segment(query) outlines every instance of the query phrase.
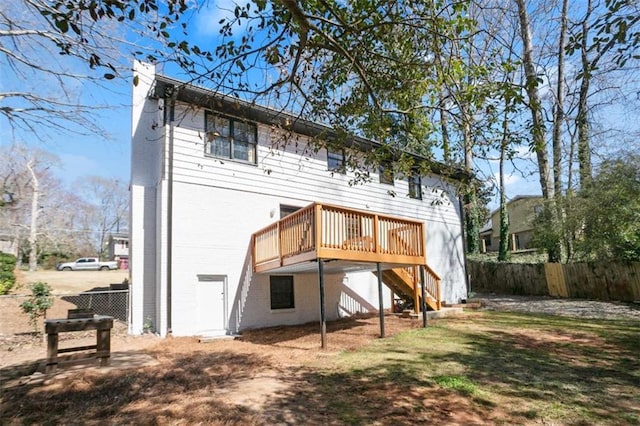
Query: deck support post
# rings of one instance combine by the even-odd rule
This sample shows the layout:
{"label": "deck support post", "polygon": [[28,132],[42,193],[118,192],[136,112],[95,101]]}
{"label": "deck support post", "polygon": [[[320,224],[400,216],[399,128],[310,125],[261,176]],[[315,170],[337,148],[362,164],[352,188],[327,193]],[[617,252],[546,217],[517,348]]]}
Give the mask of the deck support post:
{"label": "deck support post", "polygon": [[321,334],[321,348],[325,350],[327,345],[326,338],[326,322],[325,299],[324,277],[323,264],[323,260],[318,258],[318,278],[319,282],[320,304],[320,312]]}
{"label": "deck support post", "polygon": [[427,314],[426,292],[425,289],[425,271],[423,266],[420,266],[419,269],[420,276],[421,296],[421,308],[422,312],[423,328],[426,328],[428,323]]}
{"label": "deck support post", "polygon": [[381,263],[379,262],[376,263],[377,269],[378,289],[379,303],[379,307],[380,329],[380,337],[383,338],[385,337],[384,313],[383,290]]}

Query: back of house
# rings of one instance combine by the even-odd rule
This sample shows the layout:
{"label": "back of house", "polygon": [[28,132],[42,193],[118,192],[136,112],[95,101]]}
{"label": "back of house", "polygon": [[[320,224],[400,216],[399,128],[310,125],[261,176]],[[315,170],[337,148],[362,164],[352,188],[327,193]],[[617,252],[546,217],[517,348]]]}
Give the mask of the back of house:
{"label": "back of house", "polygon": [[[327,129],[265,107],[254,105],[157,74],[153,65],[135,63],[136,85],[133,90],[130,261],[132,283],[129,332],[155,331],[163,335],[208,335],[236,333],[244,329],[318,321],[323,310],[327,320],[393,306],[393,293],[412,293],[418,301],[418,272],[429,274],[439,287],[430,287],[429,297],[437,300],[434,309],[442,302],[455,303],[466,297],[466,288],[461,213],[454,182],[437,174],[401,178],[377,169],[371,172],[371,182],[353,185],[354,174],[344,170],[345,152],[339,148],[334,152],[311,147],[310,140]],[[381,305],[378,295],[378,276],[385,283]]]}

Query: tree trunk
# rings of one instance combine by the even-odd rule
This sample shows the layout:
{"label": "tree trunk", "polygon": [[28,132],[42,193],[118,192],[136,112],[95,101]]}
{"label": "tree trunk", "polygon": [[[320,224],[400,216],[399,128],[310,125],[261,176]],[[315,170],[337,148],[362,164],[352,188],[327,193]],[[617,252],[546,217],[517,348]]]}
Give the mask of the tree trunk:
{"label": "tree trunk", "polygon": [[[467,249],[467,253],[479,253],[480,249],[480,239],[479,235],[480,227],[477,202],[477,189],[475,184],[471,183],[467,188],[466,200],[466,207],[467,211],[466,218],[466,227]],[[468,170],[473,170],[473,159],[472,144],[471,127],[468,120],[468,113],[465,108],[461,108],[463,120],[463,129],[462,127],[465,159],[465,168]]]}
{"label": "tree trunk", "polygon": [[443,158],[445,164],[449,164],[451,162],[450,153],[450,143],[448,129],[448,122],[447,111],[445,110],[446,98],[445,94],[444,89],[439,91],[439,104],[440,124],[442,136],[442,140]]}
{"label": "tree trunk", "polygon": [[565,61],[565,41],[567,30],[567,22],[568,0],[563,0],[562,5],[560,32],[558,43],[558,64],[557,71],[556,102],[554,110],[552,143],[553,147],[553,176],[555,196],[555,202],[557,225],[563,230],[561,240],[565,242],[565,252],[569,255],[571,251],[569,239],[565,236],[565,213],[563,208],[562,189],[562,129],[564,121]]}
{"label": "tree trunk", "polygon": [[591,0],[587,4],[587,12],[582,24],[582,41],[580,45],[582,72],[582,76],[579,94],[578,108],[576,120],[578,141],[577,145],[579,168],[580,191],[584,191],[590,186],[592,181],[590,143],[590,127],[587,114],[588,110],[588,104],[587,100],[590,86],[590,81],[592,65],[589,61],[588,56],[588,20],[593,10]]}
{"label": "tree trunk", "polygon": [[525,0],[513,0],[517,4],[521,36],[523,43],[523,62],[526,80],[525,83],[526,90],[529,100],[529,108],[531,113],[532,123],[532,142],[537,158],[540,183],[543,196],[546,200],[551,200],[554,196],[554,191],[550,176],[549,162],[545,137],[546,130],[543,118],[542,107],[538,89],[538,78],[534,61],[533,48],[529,18],[526,6]]}
{"label": "tree trunk", "polygon": [[553,175],[555,196],[560,198],[562,191],[562,170],[561,166],[562,154],[562,126],[564,119],[564,91],[565,47],[565,38],[567,30],[567,18],[568,0],[563,0],[559,40],[558,45],[558,61],[557,74],[556,97],[556,103],[554,111],[553,126]]}
{"label": "tree trunk", "polygon": [[39,205],[39,182],[33,167],[33,160],[27,161],[27,168],[31,175],[32,198],[31,209],[31,215],[29,239],[29,271],[35,271],[37,268],[37,224]]}
{"label": "tree trunk", "polygon": [[[517,6],[520,25],[520,32],[523,44],[523,64],[526,78],[525,86],[528,97],[532,121],[532,144],[537,156],[538,169],[542,195],[546,201],[545,208],[549,209],[549,215],[551,219],[551,224],[556,230],[559,225],[555,203],[555,195],[554,186],[550,174],[549,161],[545,137],[546,131],[543,116],[542,106],[538,89],[538,78],[534,58],[530,23],[525,0],[514,0]],[[561,257],[561,247],[559,238],[547,247],[549,262],[559,262]]]}
{"label": "tree trunk", "polygon": [[500,150],[499,171],[500,213],[499,245],[498,257],[498,261],[506,261],[508,257],[508,239],[509,235],[508,230],[508,213],[506,201],[505,183],[504,174],[504,163],[507,141],[506,118],[503,124],[503,136]]}

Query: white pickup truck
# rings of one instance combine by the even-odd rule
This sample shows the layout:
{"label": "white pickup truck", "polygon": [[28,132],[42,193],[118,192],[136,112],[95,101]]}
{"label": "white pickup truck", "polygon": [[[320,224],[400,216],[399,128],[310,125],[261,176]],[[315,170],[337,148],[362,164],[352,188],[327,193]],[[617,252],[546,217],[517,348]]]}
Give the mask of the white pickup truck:
{"label": "white pickup truck", "polygon": [[87,257],[83,258],[79,258],[73,262],[62,263],[58,263],[55,268],[59,271],[92,270],[113,270],[118,269],[118,263],[115,261],[100,262],[98,258],[92,257]]}

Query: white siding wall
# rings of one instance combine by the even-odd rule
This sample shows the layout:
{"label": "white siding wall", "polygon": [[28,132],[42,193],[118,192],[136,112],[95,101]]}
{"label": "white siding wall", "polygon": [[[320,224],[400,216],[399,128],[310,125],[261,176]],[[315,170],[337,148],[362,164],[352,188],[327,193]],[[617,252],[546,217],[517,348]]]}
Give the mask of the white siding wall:
{"label": "white siding wall", "polygon": [[[204,150],[204,111],[177,105],[173,130],[174,160],[172,259],[172,330],[175,335],[194,334],[197,274],[224,275],[228,280],[229,329],[233,331],[249,328],[317,321],[319,316],[318,280],[316,274],[298,274],[294,276],[295,310],[271,313],[269,299],[269,275],[252,275],[249,249],[251,233],[279,219],[280,204],[301,206],[317,201],[426,221],[427,254],[428,264],[443,277],[443,298],[451,303],[466,296],[459,206],[452,187],[437,178],[424,178],[423,200],[409,199],[407,180],[396,180],[394,186],[377,183],[378,174],[372,174],[374,182],[363,185],[349,186],[350,175],[331,174],[327,171],[326,151],[311,156],[303,136],[289,142],[285,149],[272,148],[281,142],[277,130],[265,125],[258,125],[259,140],[258,161],[256,165],[205,156]],[[132,152],[132,274],[134,290],[138,280],[144,281],[145,299],[156,298],[153,310],[132,296],[132,332],[139,330],[146,315],[152,315],[159,331],[163,333],[166,327],[167,194],[166,173],[159,172],[168,154],[158,149],[158,141],[164,141],[164,150],[168,147],[170,128],[166,126],[167,138],[162,136],[162,126],[151,127],[158,119],[159,101],[147,100],[146,107],[150,114],[155,111],[155,118],[140,122],[135,129]],[[329,320],[356,311],[367,311],[378,307],[377,280],[372,273],[328,274],[326,278],[326,309]],[[136,269],[135,263],[146,256],[155,257],[155,271]],[[160,181],[153,197],[142,196],[136,186],[144,186],[146,192]],[[155,214],[145,222],[136,211],[143,206]],[[134,230],[141,225],[156,225],[156,234]],[[383,302],[389,307],[390,296],[385,287]],[[137,246],[135,240],[145,242],[143,250]],[[141,200],[153,199],[153,205]]]}
{"label": "white siding wall", "polygon": [[[415,200],[408,197],[407,180],[396,180],[394,186],[376,183],[379,175],[372,173],[374,182],[364,185],[349,186],[350,175],[332,174],[327,171],[326,151],[322,150],[313,158],[306,144],[308,138],[301,136],[289,143],[284,151],[271,146],[279,143],[280,137],[277,130],[265,125],[258,126],[259,140],[258,165],[251,165],[204,155],[204,111],[187,108],[179,108],[176,113],[175,146],[175,180],[185,182],[249,192],[294,198],[303,203],[318,201],[344,205],[349,207],[397,215],[439,223],[459,223],[459,211],[453,188],[436,178],[425,178],[424,183],[430,186],[424,191],[423,200]],[[395,192],[395,196],[389,195],[390,190]]]}
{"label": "white siding wall", "polygon": [[[452,302],[466,296],[458,204],[449,186],[436,178],[425,178],[424,200],[415,200],[407,197],[408,187],[405,180],[396,180],[394,187],[373,182],[365,185],[349,186],[349,176],[327,172],[326,154],[323,150],[315,158],[304,154],[309,152],[302,137],[282,150],[273,149],[270,143],[278,137],[269,126],[259,126],[259,145],[257,166],[204,155],[204,111],[177,107],[174,137],[173,284],[173,334],[178,335],[193,334],[192,312],[194,308],[197,274],[227,275],[229,286],[230,328],[234,331],[245,328],[306,322],[318,319],[319,308],[317,274],[297,274],[294,279],[296,307],[292,312],[270,312],[268,275],[252,276],[249,252],[251,234],[278,219],[280,204],[302,206],[317,201],[418,219],[426,221],[428,263],[443,277],[443,299]],[[376,277],[370,273],[330,275],[326,282],[328,318],[334,319],[339,315],[378,308]],[[385,287],[384,304],[389,307],[390,296]],[[389,195],[387,191],[395,191],[396,197]]]}

